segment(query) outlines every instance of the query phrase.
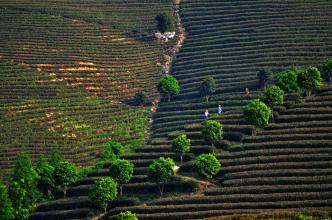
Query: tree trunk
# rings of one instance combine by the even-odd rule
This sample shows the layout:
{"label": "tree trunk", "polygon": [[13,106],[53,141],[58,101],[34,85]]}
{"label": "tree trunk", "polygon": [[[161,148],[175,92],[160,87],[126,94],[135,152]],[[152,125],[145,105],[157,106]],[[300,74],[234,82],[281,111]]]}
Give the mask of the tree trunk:
{"label": "tree trunk", "polygon": [[120,193],[119,191],[121,197],[122,195],[122,191],[123,185],[121,184],[119,184],[119,187],[120,191],[119,189]]}
{"label": "tree trunk", "polygon": [[63,189],[64,198],[66,198],[66,193],[67,189],[66,185]]}
{"label": "tree trunk", "polygon": [[104,214],[106,214],[107,210],[107,206],[106,204],[103,208],[104,210]]}
{"label": "tree trunk", "polygon": [[158,188],[160,192],[161,198],[163,196],[164,186],[164,184],[159,184],[158,182]]}
{"label": "tree trunk", "polygon": [[169,93],[168,96],[168,102],[170,102],[171,97]]}
{"label": "tree trunk", "polygon": [[209,97],[210,96],[205,96],[206,102],[207,103],[208,103]]}
{"label": "tree trunk", "polygon": [[181,154],[180,157],[180,165],[182,165],[183,161],[183,154]]}

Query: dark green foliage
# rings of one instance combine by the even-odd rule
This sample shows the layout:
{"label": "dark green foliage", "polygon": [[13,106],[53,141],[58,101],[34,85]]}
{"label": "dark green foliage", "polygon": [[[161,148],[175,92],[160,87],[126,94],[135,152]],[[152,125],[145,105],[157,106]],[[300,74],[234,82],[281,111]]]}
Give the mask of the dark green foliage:
{"label": "dark green foliage", "polygon": [[310,96],[312,92],[313,91],[317,91],[320,87],[322,80],[320,72],[316,67],[309,67],[304,71],[300,72],[298,75],[298,83],[301,88],[304,89],[307,94],[308,95]]}
{"label": "dark green foliage", "polygon": [[10,220],[14,219],[14,215],[12,205],[10,200],[8,196],[8,193],[5,185],[0,181],[0,219],[3,220]]}
{"label": "dark green foliage", "polygon": [[270,70],[263,69],[259,70],[259,71],[257,75],[259,82],[259,87],[261,88],[265,88],[268,83],[269,83],[271,76],[271,72]]}
{"label": "dark green foliage", "polygon": [[118,159],[120,155],[124,152],[124,147],[121,143],[113,141],[109,141],[104,144],[104,150],[101,156],[101,160],[106,161],[112,161]]}
{"label": "dark green foliage", "polygon": [[165,183],[171,180],[172,176],[174,176],[175,172],[174,170],[175,166],[174,162],[171,158],[167,158],[161,157],[159,159],[154,161],[153,163],[149,165],[148,172],[148,176],[150,181],[157,183],[161,196],[163,196],[163,192],[164,186]]}
{"label": "dark green foliage", "polygon": [[117,196],[117,184],[113,179],[109,177],[106,177],[95,181],[94,185],[90,191],[89,193],[89,197],[92,202],[96,205],[104,209],[105,214],[107,210],[107,206],[109,202],[114,200]]}
{"label": "dark green foliage", "polygon": [[203,123],[202,132],[202,134],[205,140],[210,142],[212,146],[217,145],[215,144],[220,144],[223,138],[223,127],[222,127],[221,123],[218,122],[213,120],[208,120]]}
{"label": "dark green foliage", "polygon": [[175,17],[168,13],[162,13],[158,15],[155,18],[157,22],[157,26],[158,30],[162,33],[167,32],[174,32],[176,30],[175,23]]}
{"label": "dark green foliage", "polygon": [[180,87],[178,81],[174,77],[170,75],[165,75],[167,76],[162,77],[159,82],[157,87],[160,94],[164,95],[168,97],[168,103],[170,100],[171,96],[176,95],[178,95],[180,91]]}
{"label": "dark green foliage", "polygon": [[325,60],[323,64],[323,66],[322,73],[324,78],[327,82],[331,83],[332,71],[332,58],[329,58]]}
{"label": "dark green foliage", "polygon": [[142,92],[137,92],[134,97],[134,101],[135,105],[142,106],[149,104],[149,101],[147,97],[146,93]]}
{"label": "dark green foliage", "polygon": [[122,212],[117,216],[117,220],[138,220],[138,218],[137,218],[135,213],[133,213],[130,211],[125,211],[127,212]]}
{"label": "dark green foliage", "polygon": [[39,176],[38,184],[37,185],[39,190],[46,196],[50,196],[51,194],[51,190],[53,190],[55,186],[53,177],[54,167],[48,163],[46,159],[41,155],[40,155],[37,162],[36,167],[36,171]]}
{"label": "dark green foliage", "polygon": [[53,167],[54,166],[62,160],[62,157],[60,152],[59,147],[58,145],[53,145],[55,146],[52,146],[51,154],[50,163]]}
{"label": "dark green foliage", "polygon": [[182,165],[183,158],[183,154],[189,152],[190,150],[190,141],[185,134],[182,134],[175,138],[172,142],[172,150],[180,155],[181,165]]}
{"label": "dark green foliage", "polygon": [[127,160],[125,160],[117,159],[110,167],[110,175],[119,185],[120,191],[120,195],[122,195],[122,185],[129,182],[131,179],[133,175],[134,169],[134,164]]}
{"label": "dark green foliage", "polygon": [[272,112],[270,108],[266,106],[266,104],[258,99],[253,99],[248,105],[243,108],[243,111],[245,118],[248,122],[249,123],[260,127],[263,126],[267,125],[271,116]]}
{"label": "dark green foliage", "polygon": [[212,154],[208,153],[210,154],[203,154],[199,155],[195,161],[195,166],[199,174],[209,179],[211,179],[220,171],[221,165],[217,158]]}
{"label": "dark green foliage", "polygon": [[66,195],[66,191],[68,186],[75,183],[77,181],[78,177],[77,169],[76,169],[75,165],[68,161],[64,160],[62,161],[60,161],[54,168],[53,176],[55,185],[61,188],[64,194],[64,198]]}
{"label": "dark green foliage", "polygon": [[8,193],[11,200],[14,211],[15,219],[28,219],[30,212],[36,208],[36,204],[40,198],[41,194],[37,188],[37,183],[39,178],[38,175],[34,169],[32,163],[30,156],[26,152],[22,152],[18,154],[15,164],[12,177],[11,176],[10,183]]}
{"label": "dark green foliage", "polygon": [[272,85],[265,91],[263,97],[260,98],[260,100],[264,102],[266,105],[272,109],[274,107],[279,106],[277,105],[282,105],[284,100],[284,91],[279,88],[278,86],[274,85]]}
{"label": "dark green foliage", "polygon": [[209,98],[214,92],[215,94],[216,88],[216,84],[214,78],[210,76],[204,79],[204,80],[200,85],[199,89],[199,93],[202,97],[206,98],[205,99],[207,103]]}
{"label": "dark green foliage", "polygon": [[311,216],[308,216],[304,214],[299,214],[295,216],[291,219],[294,220],[312,220],[315,219]]}
{"label": "dark green foliage", "polygon": [[284,92],[288,93],[297,92],[298,90],[298,82],[297,77],[298,74],[296,69],[294,68],[288,68],[290,69],[277,73],[276,78],[276,85],[280,87]]}

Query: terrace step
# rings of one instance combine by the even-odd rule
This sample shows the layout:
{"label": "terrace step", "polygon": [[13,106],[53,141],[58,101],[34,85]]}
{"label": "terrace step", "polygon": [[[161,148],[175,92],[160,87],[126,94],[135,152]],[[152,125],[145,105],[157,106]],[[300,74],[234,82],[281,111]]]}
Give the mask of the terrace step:
{"label": "terrace step", "polygon": [[47,219],[51,220],[66,219],[78,218],[80,219],[88,217],[91,213],[91,209],[87,208],[76,208],[72,210],[55,210],[44,212],[36,212],[31,214],[30,219],[33,220],[43,220]]}

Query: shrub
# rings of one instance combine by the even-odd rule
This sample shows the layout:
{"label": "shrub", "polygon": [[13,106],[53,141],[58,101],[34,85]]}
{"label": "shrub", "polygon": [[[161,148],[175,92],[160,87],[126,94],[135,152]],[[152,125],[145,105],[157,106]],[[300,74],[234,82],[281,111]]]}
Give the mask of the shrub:
{"label": "shrub", "polygon": [[171,14],[165,13],[159,13],[155,18],[155,19],[157,22],[157,26],[158,30],[162,33],[167,32],[174,32],[176,30],[175,23],[175,18]]}
{"label": "shrub", "polygon": [[205,99],[207,103],[209,98],[214,92],[215,94],[216,88],[216,84],[214,78],[210,76],[204,79],[204,80],[200,85],[199,89],[199,93],[202,97],[206,98]]}
{"label": "shrub", "polygon": [[248,123],[258,126],[262,126],[267,125],[272,112],[270,108],[267,107],[265,103],[264,103],[258,99],[254,99],[246,106],[243,109],[244,116]]}
{"label": "shrub", "polygon": [[46,196],[50,196],[51,194],[51,190],[53,190],[55,185],[54,186],[54,181],[53,177],[54,167],[48,163],[46,159],[41,155],[40,155],[38,159],[36,167],[36,171],[39,176],[39,179],[37,185],[39,190]]}
{"label": "shrub", "polygon": [[11,200],[14,211],[15,219],[28,219],[30,212],[34,210],[39,199],[40,199],[41,195],[37,188],[38,175],[34,169],[32,163],[30,156],[27,153],[23,152],[18,154],[12,176],[10,180],[9,188],[8,193]]}
{"label": "shrub", "polygon": [[295,68],[290,68],[290,69],[277,73],[276,78],[276,85],[280,87],[284,92],[288,93],[297,92],[298,90],[298,88],[297,71]]}
{"label": "shrub", "polygon": [[95,182],[89,193],[89,197],[92,202],[96,205],[104,209],[105,214],[107,210],[107,206],[109,202],[114,200],[117,196],[117,184],[113,179],[109,177],[105,177],[95,181]]}
{"label": "shrub", "polygon": [[8,196],[8,193],[5,185],[0,181],[0,219],[3,220],[10,220],[14,219],[14,210],[13,210],[11,202]]}
{"label": "shrub", "polygon": [[171,96],[176,95],[178,95],[180,91],[180,87],[178,81],[174,77],[170,75],[165,75],[167,76],[162,77],[159,82],[157,87],[160,94],[164,95],[168,97],[168,103],[170,100]]}
{"label": "shrub", "polygon": [[106,161],[113,161],[119,158],[120,155],[124,152],[124,148],[122,144],[114,141],[109,141],[104,144],[104,150],[101,156],[101,160]]}
{"label": "shrub", "polygon": [[195,161],[195,166],[199,174],[209,179],[211,179],[219,172],[221,167],[220,163],[216,157],[212,154],[208,153],[210,154],[203,154],[199,155]]}
{"label": "shrub", "polygon": [[153,163],[149,165],[148,172],[148,176],[151,181],[157,183],[159,191],[160,191],[160,195],[163,196],[164,184],[171,180],[171,179],[175,174],[175,165],[172,159],[168,158],[160,157],[159,159],[154,161]]}
{"label": "shrub", "polygon": [[279,88],[278,86],[274,85],[272,85],[265,91],[263,97],[260,98],[260,100],[264,102],[266,105],[272,109],[277,106],[280,105],[282,105],[284,100],[284,91]]}
{"label": "shrub", "polygon": [[71,163],[69,161],[63,160],[64,161],[60,161],[54,168],[53,176],[55,185],[61,188],[62,192],[63,190],[64,197],[66,197],[66,191],[68,186],[75,183],[77,181],[78,175],[76,167]]}
{"label": "shrub", "polygon": [[298,78],[298,83],[301,88],[304,89],[307,94],[308,95],[310,96],[313,90],[314,91],[315,91],[319,89],[322,81],[321,75],[319,71],[316,67],[309,67],[308,69],[304,71],[299,73]]}
{"label": "shrub", "polygon": [[259,82],[259,87],[261,88],[265,88],[268,83],[270,79],[272,74],[271,74],[270,70],[263,69],[259,70],[259,71],[257,75]]}
{"label": "shrub", "polygon": [[182,166],[183,158],[183,154],[189,152],[190,150],[190,141],[185,134],[182,134],[175,138],[172,142],[172,150],[180,155],[180,163]]}
{"label": "shrub", "polygon": [[313,217],[302,214],[299,214],[295,216],[291,219],[294,220],[313,220],[314,218]]}
{"label": "shrub", "polygon": [[331,83],[332,71],[332,58],[329,58],[324,61],[322,70],[323,76],[327,82]]}
{"label": "shrub", "polygon": [[149,104],[149,101],[147,97],[146,93],[142,92],[137,92],[134,97],[134,103],[139,106],[143,106]]}
{"label": "shrub", "polygon": [[135,216],[137,215],[129,211],[125,211],[127,212],[122,212],[117,216],[117,220],[137,220],[139,219]]}
{"label": "shrub", "polygon": [[222,126],[219,122],[212,120],[208,120],[203,123],[202,132],[202,134],[205,140],[210,142],[213,147],[216,144],[220,144],[221,140],[222,142],[223,134],[223,130]]}
{"label": "shrub", "polygon": [[124,183],[128,183],[131,179],[133,175],[134,169],[134,164],[130,162],[127,160],[123,160],[117,159],[110,167],[110,176],[119,184],[120,194],[121,196],[122,194],[122,187]]}

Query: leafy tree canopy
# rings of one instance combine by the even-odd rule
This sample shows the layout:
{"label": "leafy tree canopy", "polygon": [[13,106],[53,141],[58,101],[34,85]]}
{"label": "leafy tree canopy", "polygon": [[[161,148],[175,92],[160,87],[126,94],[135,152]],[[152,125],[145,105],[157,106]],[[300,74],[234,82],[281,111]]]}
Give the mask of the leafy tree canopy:
{"label": "leafy tree canopy", "polygon": [[325,60],[323,64],[323,75],[327,82],[331,83],[332,71],[332,58],[329,58]]}
{"label": "leafy tree canopy", "polygon": [[278,86],[274,85],[272,85],[265,91],[263,97],[260,98],[265,104],[271,108],[276,107],[274,106],[282,105],[284,100],[284,91],[279,88]]}
{"label": "leafy tree canopy", "polygon": [[120,155],[124,152],[124,147],[121,143],[113,141],[109,141],[104,144],[104,150],[101,156],[101,160],[110,161],[112,161],[118,159]]}
{"label": "leafy tree canopy", "polygon": [[298,78],[298,83],[300,87],[306,91],[310,95],[312,91],[318,90],[320,87],[322,80],[320,71],[315,67],[309,67],[304,71],[299,73]]}
{"label": "leafy tree canopy", "polygon": [[211,96],[214,92],[215,94],[216,88],[216,84],[214,78],[210,76],[206,77],[208,78],[203,79],[205,80],[200,84],[199,91],[200,95],[206,99],[206,102],[208,102],[209,96]]}
{"label": "leafy tree canopy", "polygon": [[113,179],[109,177],[105,177],[95,181],[95,182],[92,188],[89,193],[89,197],[92,202],[96,205],[102,208],[104,208],[104,212],[106,213],[107,206],[109,202],[114,200],[117,196],[117,184]]}
{"label": "leafy tree canopy", "polygon": [[127,183],[130,181],[133,175],[134,171],[134,164],[127,160],[125,160],[117,159],[110,167],[110,175],[120,186],[120,195],[122,195],[122,184]]}
{"label": "leafy tree canopy", "polygon": [[276,85],[281,88],[284,92],[288,93],[297,92],[299,87],[297,78],[298,76],[298,72],[296,68],[292,67],[287,70],[277,73],[276,78]]}
{"label": "leafy tree canopy", "polygon": [[212,120],[208,120],[203,123],[202,134],[205,140],[210,142],[213,145],[221,142],[223,138],[223,128],[221,124],[217,121]]}
{"label": "leafy tree canopy", "polygon": [[268,108],[266,104],[258,99],[253,99],[248,105],[243,108],[244,115],[246,120],[251,124],[258,126],[263,126],[267,125],[272,114],[272,112],[270,108]]}
{"label": "leafy tree canopy", "polygon": [[127,212],[122,212],[117,216],[117,220],[137,220],[139,219],[135,216],[137,215],[129,211],[125,211]]}
{"label": "leafy tree canopy", "polygon": [[175,138],[172,142],[172,150],[176,153],[180,154],[181,162],[182,165],[182,160],[183,154],[189,152],[190,150],[190,144],[191,140],[187,138],[188,137],[184,134],[182,134]]}
{"label": "leafy tree canopy", "polygon": [[13,210],[11,202],[8,196],[8,193],[5,185],[0,181],[0,219],[3,220],[10,220],[14,219],[14,210]]}
{"label": "leafy tree canopy", "polygon": [[195,166],[199,174],[209,179],[211,179],[220,171],[221,165],[217,158],[212,154],[208,153],[210,154],[202,154],[198,156],[195,162]]}
{"label": "leafy tree canopy", "polygon": [[175,32],[176,28],[175,24],[175,20],[174,16],[173,16],[169,13],[159,13],[155,18],[157,22],[157,26],[158,30],[162,33],[167,32]]}
{"label": "leafy tree canopy", "polygon": [[165,75],[167,76],[162,77],[159,82],[157,87],[159,92],[163,95],[167,96],[168,97],[168,101],[170,101],[170,97],[174,95],[178,95],[180,91],[180,87],[178,81],[174,77],[170,75]]}
{"label": "leafy tree canopy", "polygon": [[62,160],[64,161],[60,161],[54,168],[53,176],[54,180],[56,186],[58,186],[63,189],[64,195],[65,197],[66,195],[66,189],[69,185],[73,184],[77,181],[78,177],[78,173],[76,168],[75,165],[70,162],[66,160]]}

